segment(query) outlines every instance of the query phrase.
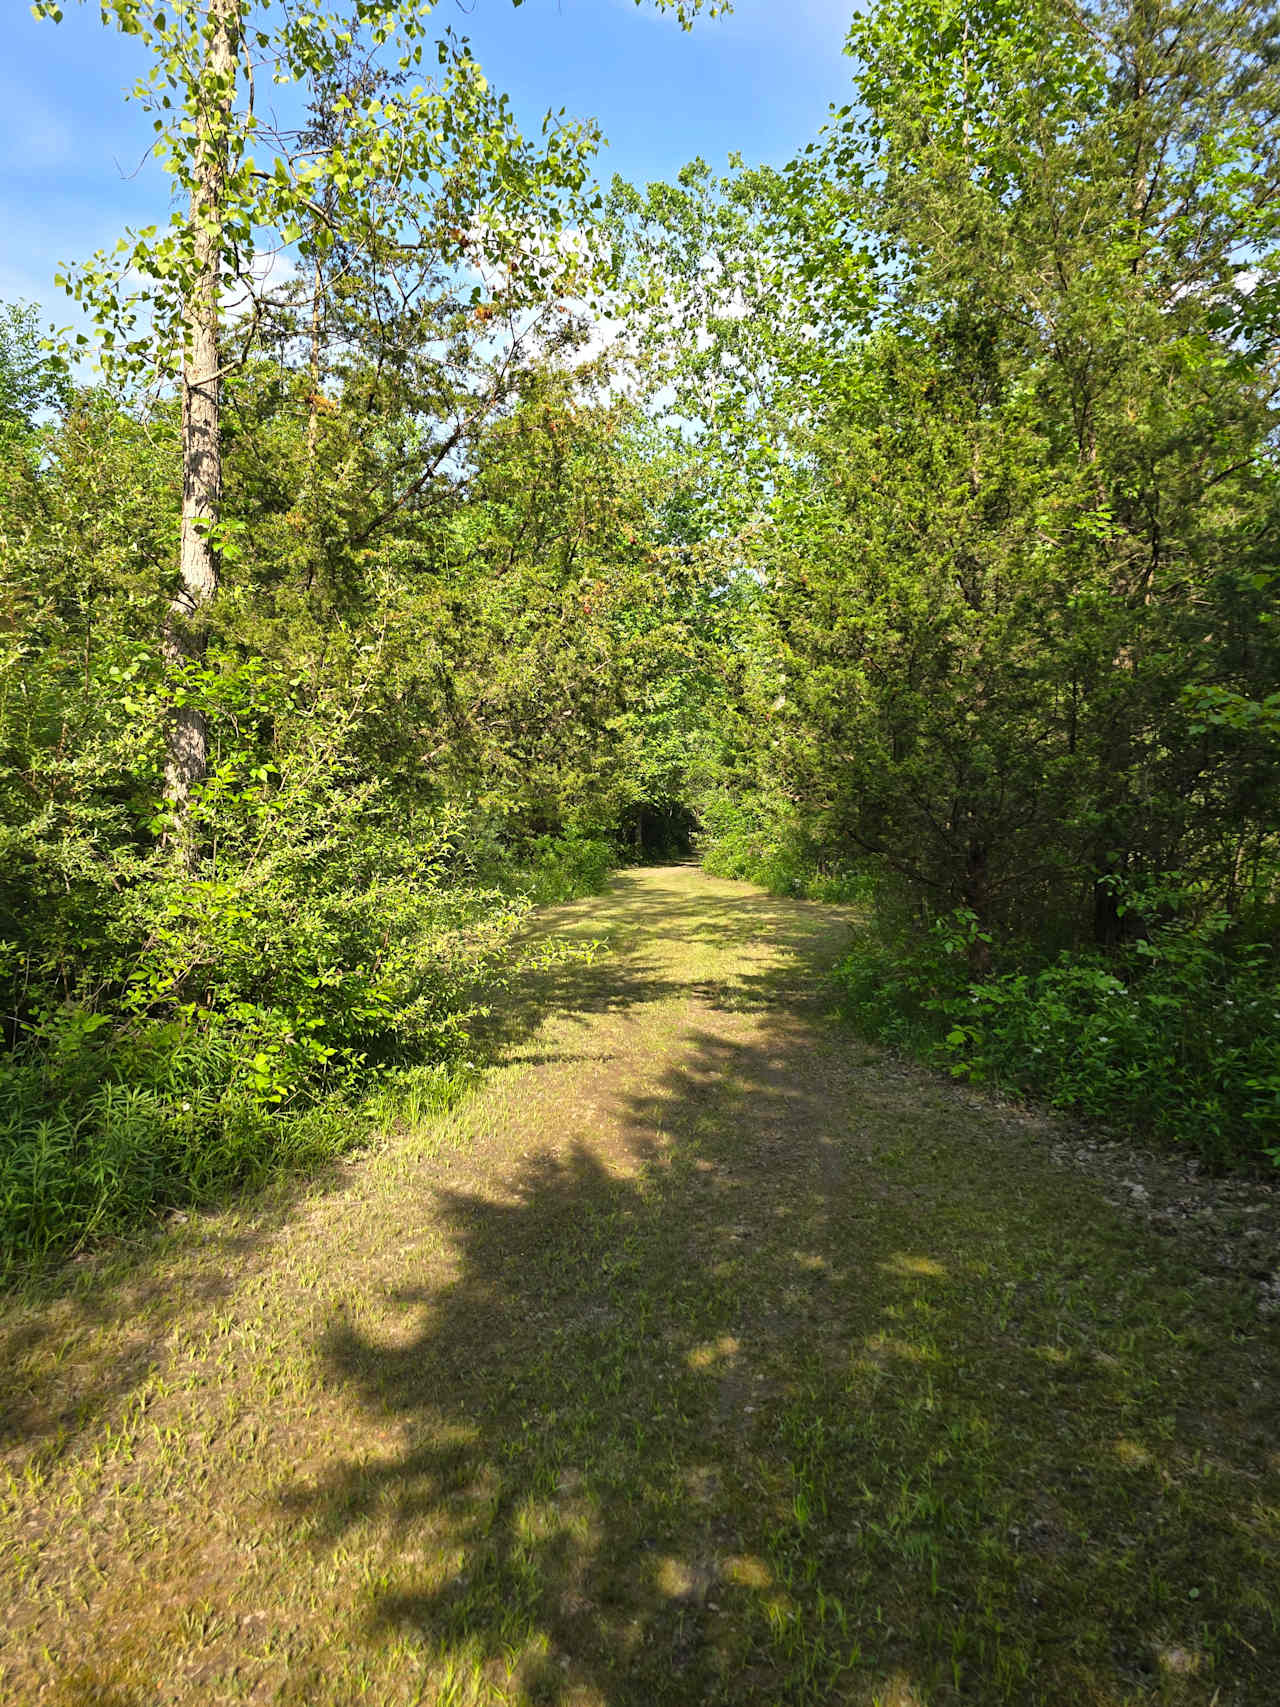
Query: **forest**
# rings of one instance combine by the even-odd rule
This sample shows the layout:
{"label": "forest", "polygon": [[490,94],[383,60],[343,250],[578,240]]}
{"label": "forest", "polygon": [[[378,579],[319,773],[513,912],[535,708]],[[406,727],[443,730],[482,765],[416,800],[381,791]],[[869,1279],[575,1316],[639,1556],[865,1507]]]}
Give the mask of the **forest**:
{"label": "forest", "polygon": [[[1075,6],[882,0],[851,22],[849,100],[785,169],[692,162],[673,183],[598,185],[595,126],[561,117],[526,137],[469,50],[416,0],[361,0],[351,15],[279,12],[254,0],[107,1],[104,20],[141,40],[151,66],[138,89],[172,185],[171,209],[62,279],[90,332],[50,337],[32,304],[10,302],[0,321],[0,988],[0,1217],[8,1272],[360,1142],[398,1106],[443,1106],[477,1068],[476,1026],[529,954],[530,909],[594,889],[623,864],[699,857],[708,872],[855,909],[860,925],[832,988],[856,1030],[951,1075],[1236,1169],[1280,1162],[1280,629],[1275,620],[1280,541],[1280,38],[1273,8],[1239,1],[1085,0]],[[297,126],[272,130],[249,67],[300,92]]]}
{"label": "forest", "polygon": [[[1254,0],[752,0],[597,0],[514,10],[500,0],[40,0],[9,28],[34,86],[48,55],[67,106],[138,67],[123,113],[151,139],[103,246],[0,308],[0,1707],[1271,1707],[1280,1690],[1280,7]],[[785,96],[787,41],[832,25],[842,101],[771,154],[764,106]],[[538,34],[603,115],[536,119],[497,47]],[[670,143],[671,171],[610,171],[605,124],[626,114]],[[104,184],[46,125],[36,219],[58,226],[63,180]],[[743,136],[721,167],[685,144],[703,104]],[[0,66],[0,148],[40,110]],[[72,138],[131,136],[84,114]]]}

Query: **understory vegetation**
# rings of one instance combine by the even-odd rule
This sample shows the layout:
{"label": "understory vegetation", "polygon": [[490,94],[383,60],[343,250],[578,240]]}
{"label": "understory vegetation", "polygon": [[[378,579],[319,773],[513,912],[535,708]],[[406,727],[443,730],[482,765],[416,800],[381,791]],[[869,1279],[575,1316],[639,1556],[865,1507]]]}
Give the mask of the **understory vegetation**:
{"label": "understory vegetation", "polygon": [[1280,980],[1278,976],[1277,323],[1274,15],[1254,5],[960,8],[895,0],[854,19],[852,100],[785,172],[742,169],[720,182],[696,165],[672,185],[622,196],[635,255],[660,268],[687,316],[715,332],[686,371],[683,409],[706,417],[734,465],[726,483],[742,574],[725,628],[735,641],[716,783],[704,803],[709,868],[792,895],[861,901],[869,920],[839,979],[851,1014],[871,1035],[925,1054],[959,1076],[1000,1083],[1139,1133],[1186,1143],[1217,1163],[1280,1159]]}
{"label": "understory vegetation", "polygon": [[[399,1094],[444,1099],[474,1061],[473,1030],[520,963],[529,908],[599,888],[615,863],[701,854],[711,872],[862,910],[866,924],[837,977],[850,1015],[868,1033],[940,1064],[1232,1165],[1280,1158],[1280,671],[1277,404],[1280,67],[1268,8],[1095,0],[1078,9],[882,0],[851,26],[852,100],[786,170],[689,166],[672,185],[594,187],[595,128],[560,120],[526,140],[461,41],[441,39],[438,78],[408,87],[424,10],[376,0],[353,27],[317,11],[282,36],[250,0],[168,8],[117,1],[104,11],[153,53],[142,90],[190,212],[67,275],[94,326],[95,379],[17,303],[0,318],[0,1226],[5,1272],[361,1138]],[[308,102],[297,130],[270,132],[237,68],[253,46]],[[250,259],[287,251],[281,282]]]}
{"label": "understory vegetation", "polygon": [[1129,1133],[1181,1142],[1219,1165],[1259,1151],[1275,1156],[1280,1115],[1280,1073],[1275,1038],[1280,1018],[1272,943],[1231,941],[1222,918],[1202,925],[1169,924],[1124,956],[1066,949],[1046,965],[1032,948],[1025,952],[1029,967],[968,978],[962,957],[978,922],[962,910],[936,922],[926,938],[917,930],[894,935],[884,926],[841,964],[837,976],[847,1011],[868,1034],[925,1056],[958,1077],[1001,1085],[1059,1107],[1119,1125]]}
{"label": "understory vegetation", "polygon": [[[7,606],[0,782],[0,968],[8,1049],[0,1063],[0,1232],[10,1266],[137,1223],[146,1211],[200,1201],[273,1168],[333,1153],[367,1135],[397,1084],[431,1072],[444,1087],[471,1059],[470,1029],[520,962],[520,934],[533,906],[599,889],[613,864],[647,853],[642,809],[660,826],[669,776],[626,726],[628,697],[643,695],[681,643],[654,536],[664,503],[631,409],[584,400],[587,377],[529,371],[473,451],[473,466],[421,494],[380,548],[309,557],[280,515],[302,477],[287,431],[297,405],[287,370],[237,374],[226,387],[239,432],[228,466],[227,507],[242,525],[199,658],[176,667],[156,639],[175,524],[167,473],[176,453],[176,423],[163,407],[142,423],[95,391],[67,394],[59,423],[14,430],[3,447]],[[165,732],[177,705],[198,706],[207,738],[207,770],[185,809],[195,860],[175,857],[173,815],[164,798]]]}
{"label": "understory vegetation", "polygon": [[[10,442],[5,468],[12,624],[4,639],[0,965],[9,1048],[1,1064],[0,1232],[13,1261],[133,1225],[145,1210],[199,1200],[265,1169],[341,1149],[370,1130],[369,1095],[430,1067],[445,1079],[470,1057],[470,1028],[512,972],[530,907],[599,889],[617,859],[646,851],[626,813],[649,800],[618,725],[666,646],[663,590],[641,585],[616,545],[620,527],[645,527],[649,497],[614,442],[621,412],[571,407],[563,383],[533,379],[493,433],[467,489],[450,479],[434,514],[427,506],[340,585],[272,540],[269,497],[245,519],[245,553],[225,579],[216,633],[197,664],[177,671],[148,636],[163,585],[163,559],[147,540],[171,423],[148,423],[153,444],[95,395],[71,398],[64,422]],[[209,738],[208,770],[188,809],[199,860],[176,860],[163,796],[164,726],[176,700],[199,703]],[[101,514],[102,450],[117,437],[138,453],[107,496],[124,514]],[[572,520],[552,516],[548,486],[574,477]],[[526,468],[563,435],[565,467]],[[586,464],[598,452],[603,487],[591,498]],[[565,572],[555,558],[572,546],[582,561]],[[540,530],[525,562],[518,536]]]}

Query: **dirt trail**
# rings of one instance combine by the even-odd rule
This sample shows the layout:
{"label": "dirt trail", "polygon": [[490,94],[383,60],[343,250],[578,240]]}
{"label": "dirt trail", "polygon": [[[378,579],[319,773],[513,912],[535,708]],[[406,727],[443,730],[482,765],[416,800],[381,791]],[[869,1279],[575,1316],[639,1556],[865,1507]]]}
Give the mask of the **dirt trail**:
{"label": "dirt trail", "polygon": [[0,1642],[0,1703],[116,1707],[187,1703],[776,1703],[1188,1703],[1264,1707],[1280,1700],[1278,1345],[1247,1287],[1108,1205],[1101,1187],[1053,1162],[1050,1125],[1017,1118],[885,1059],[827,1017],[820,969],[849,943],[848,916],[672,867],[620,875],[610,894],[544,916],[556,941],[608,940],[608,951],[529,974],[489,1025],[495,1068],[451,1116],[387,1139],[333,1172],[92,1262],[0,1318],[6,1492],[0,1502],[0,1565],[9,1615]]}

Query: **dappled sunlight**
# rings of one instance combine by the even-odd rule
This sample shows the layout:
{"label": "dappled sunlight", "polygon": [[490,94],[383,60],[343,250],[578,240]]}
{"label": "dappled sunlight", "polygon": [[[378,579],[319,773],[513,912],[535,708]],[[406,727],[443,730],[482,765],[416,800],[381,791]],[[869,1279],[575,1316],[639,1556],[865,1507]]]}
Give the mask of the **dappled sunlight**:
{"label": "dappled sunlight", "polygon": [[1152,1465],[1155,1461],[1152,1453],[1137,1441],[1120,1437],[1111,1443],[1111,1450],[1119,1463],[1129,1469],[1144,1469]]}
{"label": "dappled sunlight", "polygon": [[1051,1345],[1042,1345],[1035,1348],[1035,1355],[1045,1363],[1058,1366],[1068,1366],[1072,1361],[1072,1355],[1060,1347]]}
{"label": "dappled sunlight", "polygon": [[689,1602],[705,1599],[707,1585],[705,1569],[700,1569],[676,1557],[664,1557],[657,1561],[655,1571],[655,1581],[659,1592],[670,1600]]}
{"label": "dappled sunlight", "polygon": [[863,1343],[875,1360],[890,1357],[906,1363],[919,1364],[934,1363],[939,1360],[937,1350],[885,1334],[875,1334],[866,1338]]}
{"label": "dappled sunlight", "polygon": [[931,1257],[903,1252],[896,1252],[887,1260],[879,1265],[888,1272],[909,1277],[947,1278],[947,1269],[942,1263]]}
{"label": "dappled sunlight", "polygon": [[743,1013],[764,1011],[795,978],[801,955],[808,962],[802,978],[812,982],[813,959],[832,961],[847,947],[851,926],[836,910],[771,897],[746,884],[710,878],[690,867],[648,868],[617,871],[606,895],[542,911],[538,928],[572,939],[583,935],[603,944],[593,957],[566,952],[531,965],[515,979],[509,998],[477,1027],[477,1040],[486,1050],[503,1049],[514,1059],[535,1062],[560,1058],[565,1046],[536,1047],[546,1021],[557,1039],[581,1032],[600,1015],[624,1016],[673,999],[694,999],[710,1007]]}
{"label": "dappled sunlight", "polygon": [[773,1586],[773,1574],[767,1564],[756,1555],[731,1555],[723,1562],[723,1573],[727,1581],[748,1589],[763,1591]]}
{"label": "dappled sunlight", "polygon": [[904,1674],[896,1673],[883,1687],[871,1697],[873,1707],[929,1707],[926,1699],[918,1694]]}
{"label": "dappled sunlight", "polygon": [[830,1258],[820,1253],[812,1252],[796,1251],[791,1253],[791,1259],[794,1264],[801,1269],[811,1273],[830,1274],[834,1272]]}
{"label": "dappled sunlight", "polygon": [[[812,986],[774,962],[768,1014],[707,997],[703,969],[662,939],[662,879],[640,873],[631,892],[652,945],[562,1023],[532,1010],[508,1034],[515,1055],[449,1123],[450,1148],[407,1136],[381,1160],[367,1194],[298,1232],[294,1309],[307,1384],[286,1438],[255,1432],[218,1486],[219,1522],[208,1550],[175,1528],[192,1593],[133,1612],[165,1652],[213,1596],[287,1600],[293,1620],[286,1701],[335,1698],[495,1707],[747,1707],[1069,1701],[1124,1707],[1160,1685],[1180,1707],[1206,1707],[1227,1676],[1268,1665],[1267,1514],[1259,1480],[1275,1437],[1226,1436],[1206,1453],[1205,1393],[1245,1395],[1270,1367],[1220,1331],[1189,1337],[1186,1290],[1152,1291],[1091,1201],[1067,1207],[1024,1150],[995,1183],[981,1147],[1002,1141],[985,1116],[943,1098],[931,1115],[816,1023]],[[595,977],[601,969],[559,962],[555,978]],[[129,1705],[162,1697],[142,1673]],[[230,1652],[238,1639],[231,1621],[208,1645]],[[215,1310],[206,1339],[224,1345]]]}
{"label": "dappled sunlight", "polygon": [[696,1371],[706,1371],[735,1361],[740,1348],[737,1338],[731,1335],[722,1335],[716,1341],[694,1347],[687,1355],[686,1361],[689,1367]]}
{"label": "dappled sunlight", "polygon": [[1205,1665],[1206,1655],[1197,1649],[1173,1645],[1157,1647],[1156,1658],[1161,1672],[1171,1677],[1184,1677],[1197,1675]]}
{"label": "dappled sunlight", "polygon": [[[426,1530],[457,1553],[454,1577],[377,1594],[365,1609],[371,1625],[406,1612],[446,1651],[496,1660],[504,1645],[543,1643],[544,1669],[512,1698],[633,1704],[730,1698],[769,1704],[804,1685],[803,1700],[934,1702],[960,1670],[977,1699],[1009,1699],[1006,1681],[1056,1663],[1040,1632],[1073,1629],[1087,1657],[1061,1671],[1061,1687],[1108,1707],[1128,1699],[1097,1609],[1126,1626],[1123,1650],[1157,1669],[1156,1645],[1115,1597],[1131,1548],[1118,1513],[1156,1499],[1135,1446],[1088,1451],[1052,1386],[1078,1373],[1050,1247],[1009,1288],[1007,1247],[992,1241],[982,1178],[956,1176],[937,1226],[907,1182],[868,1211],[867,1168],[885,1169],[876,1118],[851,1105],[843,1138],[830,1119],[835,1057],[802,1057],[811,1042],[779,1017],[763,1039],[743,1015],[694,1026],[656,1085],[644,1079],[623,1105],[608,1144],[575,1140],[529,1155],[482,1193],[439,1192],[459,1278],[421,1306],[417,1339],[380,1345],[335,1335],[325,1351],[331,1381],[358,1389],[373,1414],[405,1419],[418,1442],[398,1467],[351,1463],[299,1506],[317,1538],[350,1546],[349,1518],[370,1475],[403,1543]],[[447,1416],[469,1419],[468,1464],[452,1462],[440,1428]],[[485,1466],[487,1499],[461,1497]],[[1087,1479],[1061,1469],[1087,1456]],[[619,1171],[616,1150],[640,1169]]]}

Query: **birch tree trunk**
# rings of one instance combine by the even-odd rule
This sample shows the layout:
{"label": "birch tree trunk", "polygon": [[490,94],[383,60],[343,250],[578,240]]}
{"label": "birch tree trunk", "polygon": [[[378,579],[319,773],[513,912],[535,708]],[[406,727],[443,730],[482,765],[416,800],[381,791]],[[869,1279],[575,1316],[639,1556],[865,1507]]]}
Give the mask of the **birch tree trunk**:
{"label": "birch tree trunk", "polygon": [[[183,484],[178,587],[167,612],[163,637],[164,659],[175,671],[204,653],[203,614],[218,588],[218,563],[213,532],[220,518],[222,489],[219,321],[225,197],[237,57],[244,0],[207,0],[197,155],[190,197],[190,218],[194,236],[194,267],[184,313],[184,349],[181,385]],[[204,714],[195,704],[175,706],[166,738],[165,796],[173,815],[172,838],[177,854],[190,867],[200,855],[190,818],[190,796],[207,774],[207,740]]]}

